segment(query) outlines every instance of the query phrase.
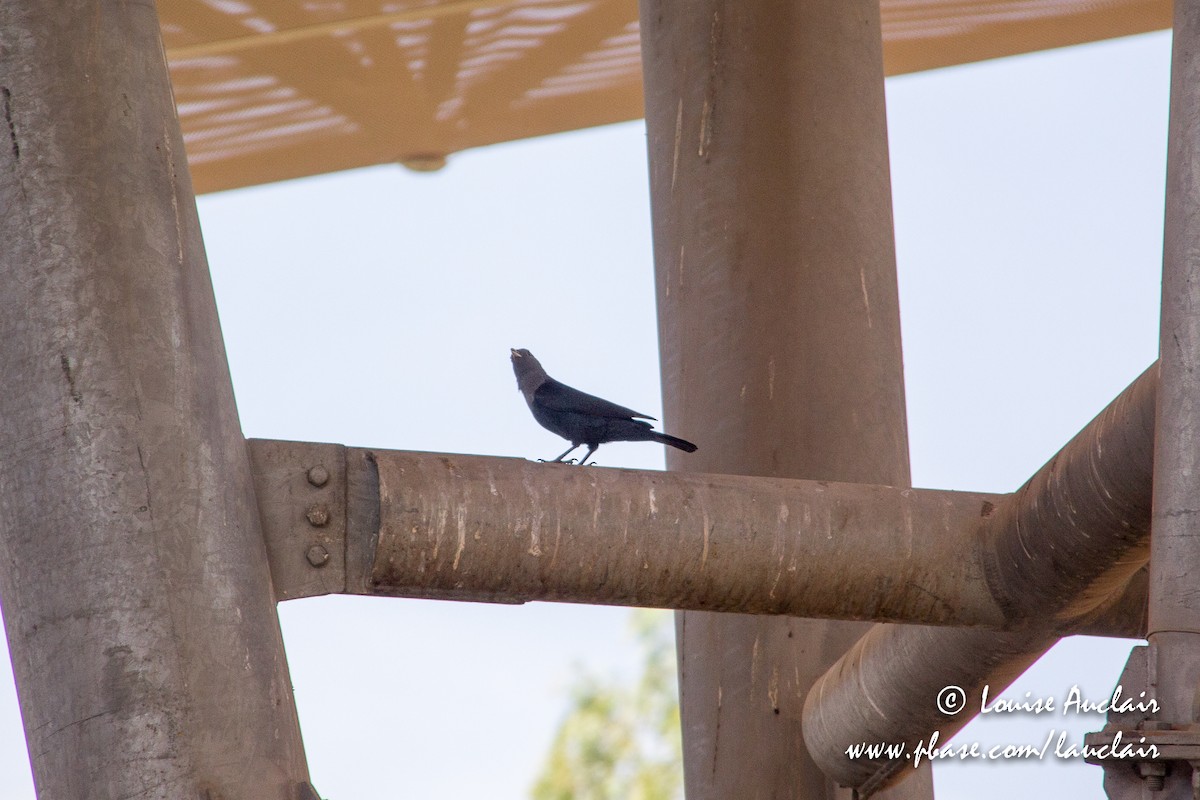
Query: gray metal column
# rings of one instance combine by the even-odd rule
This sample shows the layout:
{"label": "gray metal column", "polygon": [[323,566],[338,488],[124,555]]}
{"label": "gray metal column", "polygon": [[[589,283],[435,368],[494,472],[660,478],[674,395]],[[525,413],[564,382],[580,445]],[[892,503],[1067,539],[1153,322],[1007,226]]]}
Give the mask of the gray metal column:
{"label": "gray metal column", "polygon": [[1195,447],[1200,428],[1200,255],[1200,2],[1175,2],[1165,212],[1160,344],[1160,385],[1157,393],[1148,596],[1148,646],[1133,648],[1117,687],[1127,696],[1149,697],[1149,704],[1133,708],[1110,708],[1104,729],[1085,738],[1088,745],[1098,750],[1088,761],[1104,766],[1106,795],[1114,800],[1138,800],[1150,796],[1170,800],[1189,800],[1200,795],[1200,598],[1195,587],[1200,568],[1200,454]]}
{"label": "gray metal column", "polygon": [[[1190,0],[1175,2],[1165,217],[1160,353],[1160,377],[1155,443],[1148,623],[1150,688],[1159,706],[1156,723],[1186,730],[1193,765],[1200,752],[1200,594],[1196,591],[1200,567],[1200,450],[1195,446],[1200,436],[1200,3]],[[1167,797],[1191,797],[1192,781],[1186,761],[1175,761],[1163,776]],[[1138,767],[1146,774],[1150,765]]]}
{"label": "gray metal column", "polygon": [[8,0],[0,5],[0,293],[0,377],[0,592],[39,797],[49,798],[295,798],[307,775],[242,433],[239,426],[154,5],[76,0]]}
{"label": "gray metal column", "polygon": [[[909,477],[878,2],[874,0],[706,0],[688,3],[642,0],[641,17],[665,414],[671,428],[697,440],[701,450],[685,459],[667,458],[673,469],[907,486]],[[835,790],[807,756],[801,733],[801,707],[811,683],[869,626],[785,618],[770,619],[686,611],[677,618],[687,797],[813,798],[834,796]],[[930,795],[929,773],[899,788],[909,797]]]}
{"label": "gray metal column", "polygon": [[[1177,2],[1175,8],[1175,38],[1173,51],[1162,296],[1160,382],[1155,443],[1149,630],[1152,639],[1161,634],[1182,634],[1179,644],[1200,654],[1200,596],[1195,590],[1200,569],[1200,510],[1196,506],[1200,489],[1200,389],[1200,2]],[[1176,709],[1191,715],[1195,681],[1181,704]]]}

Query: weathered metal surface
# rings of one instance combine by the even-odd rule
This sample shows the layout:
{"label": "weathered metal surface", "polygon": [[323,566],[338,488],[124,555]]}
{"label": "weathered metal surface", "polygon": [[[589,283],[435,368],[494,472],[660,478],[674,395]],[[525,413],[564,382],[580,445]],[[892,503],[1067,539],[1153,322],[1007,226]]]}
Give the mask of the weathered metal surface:
{"label": "weathered metal surface", "polygon": [[1104,767],[1104,790],[1110,800],[1143,800],[1148,796],[1164,800],[1194,800],[1193,778],[1194,764],[1200,763],[1200,726],[1186,718],[1166,716],[1170,712],[1163,704],[1164,696],[1179,692],[1171,685],[1183,675],[1195,675],[1200,668],[1200,653],[1188,647],[1188,641],[1173,641],[1173,637],[1192,637],[1191,633],[1170,631],[1157,633],[1148,646],[1134,647],[1114,691],[1122,701],[1108,709],[1104,730],[1086,735],[1085,744],[1092,749],[1087,761]]}
{"label": "weathered metal surface", "polygon": [[[276,596],[281,600],[338,592],[510,603],[553,601],[679,608],[1004,628],[1025,618],[1003,616],[984,577],[980,528],[1011,496],[763,478],[603,469],[569,469],[506,458],[359,449],[319,443],[248,440]],[[1061,633],[1137,637],[1145,635],[1147,570],[1144,566],[1091,613],[1063,621]],[[316,528],[307,517],[315,502],[328,501],[330,522]],[[325,468],[328,482],[313,487],[311,471]],[[322,546],[329,557],[313,564],[312,547]],[[457,549],[460,520],[465,533],[462,552]]]}
{"label": "weathered metal surface", "polygon": [[[1154,446],[1153,525],[1149,575],[1149,649],[1132,654],[1133,664],[1148,658],[1146,687],[1158,707],[1137,731],[1126,721],[1109,720],[1105,735],[1137,735],[1158,748],[1154,758],[1105,759],[1106,787],[1111,798],[1141,799],[1147,786],[1164,800],[1193,799],[1193,779],[1200,780],[1194,765],[1200,764],[1200,709],[1197,705],[1197,687],[1200,683],[1200,596],[1195,587],[1200,568],[1200,447],[1200,289],[1200,3],[1176,2],[1174,12],[1160,331],[1160,378]],[[1130,771],[1135,768],[1144,781],[1130,780]]]}
{"label": "weathered metal surface", "polygon": [[[1117,684],[1122,687],[1122,695],[1139,699],[1153,696],[1150,681],[1150,648],[1146,646],[1133,647]],[[1106,766],[1103,784],[1106,796],[1112,800],[1144,800],[1146,793],[1142,777],[1134,764],[1124,763]],[[1151,716],[1145,708],[1120,709],[1111,707],[1106,716],[1106,725],[1102,732],[1092,733],[1085,736],[1085,744],[1095,747],[1113,743],[1117,730],[1131,732],[1145,725]],[[1140,744],[1141,733],[1130,738],[1133,743]],[[1089,763],[1100,763],[1098,759],[1088,758]]]}
{"label": "weathered metal surface", "polygon": [[346,455],[347,492],[347,539],[345,551],[346,579],[346,592],[353,594],[372,594],[369,578],[374,561],[380,527],[380,494],[377,464],[371,451],[360,449],[348,449]]}
{"label": "weathered metal surface", "polygon": [[[1000,505],[986,524],[983,537],[989,580],[1010,611],[1024,621],[1025,628],[998,634],[966,629],[878,626],[819,680],[805,706],[805,730],[810,752],[828,775],[843,784],[869,790],[901,776],[905,761],[847,759],[846,747],[861,742],[906,742],[913,745],[938,729],[944,742],[978,713],[982,686],[989,683],[994,694],[1004,688],[1069,629],[1106,615],[1106,606],[1122,599],[1118,593],[1144,565],[1148,557],[1157,364],[1136,380],[1017,492]],[[949,714],[938,711],[937,694],[947,685],[961,686],[969,703],[965,710]]]}
{"label": "weathered metal surface", "polygon": [[1175,4],[1175,34],[1173,39],[1160,344],[1161,383],[1158,398],[1158,427],[1155,441],[1154,540],[1152,551],[1149,619],[1151,635],[1165,631],[1200,633],[1200,592],[1195,591],[1200,568],[1200,448],[1200,290],[1200,3],[1180,2]]}
{"label": "weathered metal surface", "polygon": [[1138,639],[1144,639],[1147,635],[1147,597],[1149,578],[1149,572],[1147,564],[1133,574],[1129,581],[1122,590],[1094,612],[1077,621],[1067,620],[1062,623],[1062,636],[1083,635]]}
{"label": "weathered metal surface", "polygon": [[1000,506],[983,530],[984,562],[990,585],[1012,619],[1044,621],[1044,628],[1084,616],[1119,591],[1148,560],[1150,503],[1153,465],[1157,368],[1153,365],[1066,445],[1063,449]]}
{"label": "weathered metal surface", "polygon": [[[874,0],[815,0],[803,2],[705,0],[687,4],[645,0],[640,5],[665,423],[673,430],[700,437],[701,449],[686,460],[667,455],[672,470],[908,486],[909,475],[884,94],[880,4]],[[833,786],[806,756],[801,731],[801,705],[811,683],[868,628],[861,624],[684,612],[677,622],[686,791],[690,800],[738,797],[834,797]],[[901,792],[914,797],[930,796],[929,773],[922,769],[924,786],[912,782]]]}
{"label": "weathered metal surface", "polygon": [[276,599],[283,600],[345,592],[346,492],[345,448],[340,445],[264,440],[248,440],[252,470]]}
{"label": "weathered metal surface", "polygon": [[0,5],[0,291],[9,312],[0,315],[0,480],[0,595],[39,798],[245,798],[291,800],[307,775],[245,447],[239,424],[153,3],[100,3],[81,0],[7,0]]}
{"label": "weathered metal surface", "polygon": [[770,614],[799,614],[846,619],[895,619],[939,624],[1002,625],[999,610],[988,591],[971,545],[981,519],[1000,497],[991,495],[718,475],[695,475],[540,464],[514,459],[442,454],[374,451],[379,478],[381,527],[367,587],[376,594],[493,602],[560,601]]}

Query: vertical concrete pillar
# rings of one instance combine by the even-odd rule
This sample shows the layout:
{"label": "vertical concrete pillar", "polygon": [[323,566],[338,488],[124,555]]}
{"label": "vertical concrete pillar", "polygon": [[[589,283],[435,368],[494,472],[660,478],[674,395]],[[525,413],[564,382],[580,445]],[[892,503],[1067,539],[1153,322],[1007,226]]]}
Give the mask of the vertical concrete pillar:
{"label": "vertical concrete pillar", "polygon": [[[670,428],[698,441],[701,450],[683,460],[667,454],[672,469],[908,486],[909,474],[878,0],[700,0],[688,3],[642,0],[641,17],[665,414]],[[835,797],[835,790],[808,758],[800,732],[803,700],[811,683],[867,629],[866,625],[683,612],[677,620],[687,793],[690,799]],[[932,794],[928,773],[896,789],[916,798]]]}
{"label": "vertical concrete pillar", "polygon": [[252,486],[153,3],[89,2],[85,0],[8,0],[0,4],[0,291],[6,310],[0,321],[0,593],[39,798],[184,798],[280,800],[298,797],[307,774]]}

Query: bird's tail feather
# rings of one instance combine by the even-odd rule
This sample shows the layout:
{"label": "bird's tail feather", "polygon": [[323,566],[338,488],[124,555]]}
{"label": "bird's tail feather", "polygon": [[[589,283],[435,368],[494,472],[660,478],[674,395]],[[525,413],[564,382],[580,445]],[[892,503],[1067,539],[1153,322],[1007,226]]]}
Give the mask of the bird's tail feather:
{"label": "bird's tail feather", "polygon": [[664,444],[669,445],[690,453],[698,450],[697,445],[683,439],[655,431],[654,430],[653,435],[654,440]]}

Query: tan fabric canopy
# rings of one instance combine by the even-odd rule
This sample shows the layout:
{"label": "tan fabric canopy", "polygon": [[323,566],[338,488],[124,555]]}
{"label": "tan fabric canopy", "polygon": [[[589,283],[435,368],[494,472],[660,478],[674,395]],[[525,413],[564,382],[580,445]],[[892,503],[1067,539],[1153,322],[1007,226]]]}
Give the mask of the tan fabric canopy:
{"label": "tan fabric canopy", "polygon": [[[242,0],[159,0],[159,12],[196,192],[209,192],[387,162],[401,162],[418,169],[438,168],[448,154],[471,147],[642,117],[637,0]],[[882,0],[885,69],[893,75],[1170,27],[1172,3],[1165,0]]]}

